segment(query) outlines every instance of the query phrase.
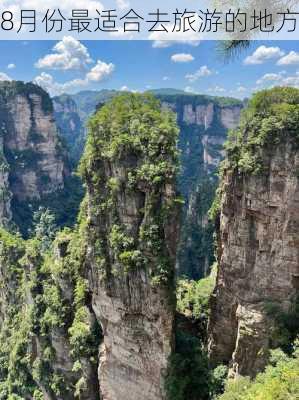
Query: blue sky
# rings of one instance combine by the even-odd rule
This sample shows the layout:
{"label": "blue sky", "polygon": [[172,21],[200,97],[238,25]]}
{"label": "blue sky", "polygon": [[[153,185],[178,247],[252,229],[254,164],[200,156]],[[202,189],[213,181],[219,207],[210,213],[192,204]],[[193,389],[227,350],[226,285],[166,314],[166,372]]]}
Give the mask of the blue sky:
{"label": "blue sky", "polygon": [[0,41],[0,79],[13,79],[36,82],[46,88],[52,95],[64,92],[75,92],[88,89],[127,89],[135,91],[143,91],[149,89],[168,87],[199,93],[243,98],[249,96],[253,91],[275,85],[289,85],[299,87],[299,43],[295,41],[282,41],[252,42],[251,46],[232,61],[226,63],[217,50],[218,43],[214,41],[191,42],[184,44],[167,42],[139,41],[98,41],[79,42],[69,36],[59,42],[47,41]]}

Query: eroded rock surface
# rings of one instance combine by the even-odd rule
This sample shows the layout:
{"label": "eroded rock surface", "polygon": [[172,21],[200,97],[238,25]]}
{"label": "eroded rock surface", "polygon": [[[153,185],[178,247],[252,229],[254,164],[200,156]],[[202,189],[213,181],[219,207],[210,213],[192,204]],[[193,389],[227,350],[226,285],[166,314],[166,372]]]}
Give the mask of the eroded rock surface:
{"label": "eroded rock surface", "polygon": [[[250,165],[248,151],[235,168],[227,167],[224,171],[221,186],[221,212],[218,233],[218,255],[219,269],[216,288],[211,301],[210,338],[210,349],[211,359],[216,363],[229,363],[232,375],[239,374],[253,376],[266,365],[269,355],[269,349],[277,347],[277,321],[268,311],[270,304],[278,307],[281,313],[287,313],[296,300],[299,284],[299,184],[298,179],[299,157],[298,149],[294,138],[290,132],[298,132],[298,127],[285,129],[276,131],[273,116],[272,124],[268,125],[270,141],[261,148],[254,148],[252,156],[255,163]],[[247,168],[260,164],[259,173],[241,171],[246,159]],[[232,151],[230,160],[236,157]],[[251,139],[245,136],[244,142]],[[262,117],[258,116],[260,125]],[[246,130],[247,136],[251,128]]]}
{"label": "eroded rock surface", "polygon": [[[93,132],[86,149],[86,155],[97,149],[97,153],[86,161],[85,170],[88,194],[89,248],[90,275],[89,279],[92,292],[93,309],[102,327],[104,337],[99,356],[99,381],[103,400],[160,400],[165,398],[164,381],[173,344],[173,330],[175,303],[174,292],[174,271],[177,231],[177,219],[176,193],[174,187],[174,171],[176,160],[176,132],[174,117],[168,118],[169,112],[161,111],[157,101],[129,95],[104,107],[92,122]],[[118,129],[117,134],[106,118],[113,120],[117,127],[128,126],[130,136],[126,137],[126,129]],[[147,101],[152,102],[158,119],[146,110]],[[158,127],[158,120],[164,121],[165,131],[160,131]],[[131,144],[123,147],[123,140],[132,140]],[[114,158],[110,157],[112,149],[114,149]],[[150,130],[149,124],[158,128]],[[131,115],[128,121],[124,115]],[[122,112],[132,105],[132,109]],[[144,143],[141,147],[137,143]]]}
{"label": "eroded rock surface", "polygon": [[[9,190],[11,194],[11,199],[19,203],[35,199],[39,199],[64,187],[64,178],[68,172],[65,161],[65,155],[59,140],[57,129],[53,117],[52,103],[47,93],[40,88],[32,84],[25,84],[21,82],[1,82],[0,87],[0,114],[2,158],[2,164],[5,171],[2,181],[3,190]],[[5,199],[6,203],[1,206],[2,209],[9,209],[10,201],[6,195]],[[7,173],[9,183],[7,186]]]}

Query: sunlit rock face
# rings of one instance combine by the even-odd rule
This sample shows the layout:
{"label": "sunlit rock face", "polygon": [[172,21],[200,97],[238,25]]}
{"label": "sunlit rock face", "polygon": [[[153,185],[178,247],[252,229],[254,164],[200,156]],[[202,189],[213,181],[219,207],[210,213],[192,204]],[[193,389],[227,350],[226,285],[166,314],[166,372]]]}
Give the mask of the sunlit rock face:
{"label": "sunlit rock face", "polygon": [[[269,349],[274,348],[278,345],[277,322],[274,315],[269,312],[269,307],[274,305],[282,313],[288,313],[295,301],[299,286],[299,184],[298,179],[299,157],[298,149],[294,137],[296,130],[275,130],[274,122],[268,126],[273,139],[263,147],[258,148],[253,154],[260,165],[258,173],[245,172],[238,167],[226,168],[223,175],[220,188],[222,193],[218,231],[218,258],[219,268],[216,287],[211,301],[210,336],[210,355],[214,363],[229,363],[232,375],[253,376],[265,366],[269,358]],[[248,140],[244,135],[244,143]],[[249,128],[245,131],[248,136]]]}
{"label": "sunlit rock face", "polygon": [[[127,98],[121,99],[103,107],[91,122],[91,134],[82,162],[87,189],[87,219],[89,235],[87,258],[89,265],[89,278],[92,295],[92,307],[102,328],[104,338],[100,348],[99,361],[99,377],[100,389],[103,400],[160,400],[165,399],[164,382],[173,345],[174,314],[175,310],[174,275],[179,214],[176,198],[174,170],[177,162],[176,137],[178,132],[174,115],[162,110],[157,101],[129,94]],[[148,100],[153,106],[153,115],[146,107]],[[173,115],[168,123],[167,115]],[[127,109],[131,103],[132,109]]]}
{"label": "sunlit rock face", "polygon": [[68,172],[66,165],[64,151],[61,145],[55,122],[53,118],[52,102],[47,93],[37,86],[20,82],[1,82],[0,87],[0,115],[1,137],[1,161],[2,169],[1,189],[3,193],[1,211],[3,224],[14,217],[9,210],[11,206],[11,202],[16,203],[30,202],[32,200],[38,200],[56,191],[63,189],[64,185],[64,179]]}
{"label": "sunlit rock face", "polygon": [[[187,276],[193,279],[198,279],[206,275],[214,260],[213,249],[213,227],[207,221],[207,212],[211,205],[218,180],[216,173],[220,162],[224,156],[223,145],[227,137],[228,129],[234,128],[238,125],[241,111],[244,105],[242,101],[226,97],[219,97],[187,94],[181,91],[177,94],[172,91],[158,91],[154,94],[161,100],[162,106],[170,109],[177,114],[177,119],[180,130],[178,146],[181,152],[181,174],[178,178],[179,190],[184,197],[185,201],[181,240],[178,247],[177,268],[178,274]],[[73,95],[61,95],[53,99],[56,121],[62,135],[69,145],[70,151],[73,159],[78,160],[82,153],[86,139],[87,125],[87,120],[96,111],[98,104],[103,104],[116,95],[115,91],[102,90],[83,92]]]}

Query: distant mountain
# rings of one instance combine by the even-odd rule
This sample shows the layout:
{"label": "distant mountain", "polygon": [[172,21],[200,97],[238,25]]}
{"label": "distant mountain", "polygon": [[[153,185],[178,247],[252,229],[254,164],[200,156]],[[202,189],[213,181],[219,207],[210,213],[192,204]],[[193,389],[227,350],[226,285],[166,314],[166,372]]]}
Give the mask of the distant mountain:
{"label": "distant mountain", "polygon": [[[169,88],[163,88],[159,89],[154,89],[147,91],[155,95],[186,95],[190,94],[184,91],[184,90]],[[192,95],[191,93],[190,95]]]}
{"label": "distant mountain", "polygon": [[69,146],[71,157],[76,164],[80,158],[83,151],[87,133],[86,124],[88,119],[95,111],[98,105],[107,101],[120,92],[112,90],[89,91],[83,91],[73,95],[64,94],[53,98],[53,102],[55,115],[55,118],[61,134]]}

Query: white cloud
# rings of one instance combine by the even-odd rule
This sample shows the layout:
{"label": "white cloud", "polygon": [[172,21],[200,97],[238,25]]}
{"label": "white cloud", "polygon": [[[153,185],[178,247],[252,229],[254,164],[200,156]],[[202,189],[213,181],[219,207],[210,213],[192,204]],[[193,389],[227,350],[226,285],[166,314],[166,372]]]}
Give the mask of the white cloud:
{"label": "white cloud", "polygon": [[299,64],[299,53],[298,53],[294,51],[290,51],[288,54],[278,60],[277,65],[290,65]]}
{"label": "white cloud", "polygon": [[260,86],[254,89],[258,90],[257,89],[261,90],[261,85],[265,87],[282,86],[288,86],[295,87],[299,88],[299,71],[296,72],[295,75],[286,76],[286,71],[282,71],[278,73],[270,73],[266,74],[260,78],[256,83]]}
{"label": "white cloud", "polygon": [[297,71],[295,75],[291,76],[289,76],[285,77],[282,81],[282,86],[293,86],[299,88],[299,71]]}
{"label": "white cloud", "polygon": [[237,87],[236,92],[241,93],[243,93],[247,91],[246,87],[240,85],[240,86]]}
{"label": "white cloud", "polygon": [[222,93],[226,92],[226,89],[220,86],[215,85],[217,86],[210,88],[207,90],[208,92],[217,93]]}
{"label": "white cloud", "polygon": [[43,88],[52,95],[60,94],[63,93],[63,85],[56,82],[55,81],[52,75],[43,72],[32,81]]}
{"label": "white cloud", "polygon": [[255,50],[253,54],[245,58],[244,63],[246,65],[251,65],[262,64],[267,61],[277,58],[281,57],[285,54],[284,53],[279,47],[267,47],[263,45],[262,45]]}
{"label": "white cloud", "polygon": [[191,74],[187,74],[186,77],[190,82],[194,82],[198,80],[198,79],[202,77],[206,77],[211,75],[214,73],[205,65],[203,66],[201,66],[195,73]]}
{"label": "white cloud", "polygon": [[45,72],[43,72],[38,76],[34,80],[35,83],[42,87],[49,92],[52,96],[68,92],[70,93],[78,90],[87,86],[91,83],[96,83],[101,81],[107,78],[111,75],[115,68],[113,63],[108,64],[99,60],[98,60],[96,65],[88,72],[86,74],[84,78],[80,79],[76,79],[60,83],[55,80],[52,75]]}
{"label": "white cloud", "polygon": [[166,76],[165,76],[161,79],[164,81],[169,81],[170,79],[170,77]]}
{"label": "white cloud", "polygon": [[127,86],[125,85],[121,87],[120,90],[120,91],[124,92],[139,93],[140,91],[136,89],[131,89]]}
{"label": "white cloud", "polygon": [[12,80],[6,73],[0,72],[0,81],[10,81]]}
{"label": "white cloud", "polygon": [[188,93],[191,93],[196,94],[197,93],[194,88],[193,88],[189,86],[185,87],[184,91]]}
{"label": "white cloud", "polygon": [[51,96],[56,95],[58,95],[67,92],[72,92],[86,86],[88,82],[84,79],[76,79],[62,83],[56,82],[52,75],[48,74],[49,73],[42,72],[41,74],[34,79],[34,83],[35,83],[43,88],[48,92],[49,92]]}
{"label": "white cloud", "polygon": [[194,58],[191,54],[185,53],[176,53],[178,54],[174,54],[171,56],[171,60],[176,63],[186,63],[190,62],[194,60]]}
{"label": "white cloud", "polygon": [[17,66],[13,63],[11,63],[7,65],[7,69],[13,69]]}
{"label": "white cloud", "polygon": [[110,63],[108,64],[100,60],[98,60],[96,65],[86,74],[86,79],[90,82],[98,82],[106,78],[110,75],[111,75],[115,68],[114,64]]}
{"label": "white cloud", "polygon": [[277,81],[281,81],[283,78],[284,73],[285,75],[285,71],[282,71],[278,73],[268,73],[264,74],[261,78],[256,81],[257,86],[258,85],[261,85],[265,83],[266,82]]}
{"label": "white cloud", "polygon": [[[152,46],[155,48],[167,48],[177,44],[184,44],[196,47],[200,44],[200,41],[198,40],[182,40],[179,39],[175,40],[154,40]],[[151,40],[152,40],[150,37],[148,38]],[[159,32],[154,32],[157,33]]]}
{"label": "white cloud", "polygon": [[176,31],[172,32],[173,28],[173,23],[166,23],[162,25],[164,25],[168,32],[162,31],[163,32],[156,31],[158,32],[151,32],[148,37],[148,39],[153,41],[152,47],[157,48],[165,48],[170,47],[176,44],[186,44],[194,47],[198,46],[200,42],[199,33],[192,30],[186,31],[188,32]]}
{"label": "white cloud", "polygon": [[58,70],[75,70],[82,69],[86,68],[87,64],[93,63],[87,48],[77,40],[70,36],[66,36],[54,46],[52,55],[51,53],[38,60],[35,66],[38,68]]}
{"label": "white cloud", "polygon": [[299,88],[299,73],[297,72],[295,76],[290,76],[283,79],[281,83],[281,86],[291,86]]}
{"label": "white cloud", "polygon": [[116,4],[118,9],[122,10],[130,7],[130,2],[126,0],[116,0]]}

